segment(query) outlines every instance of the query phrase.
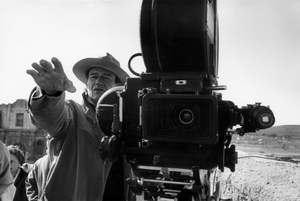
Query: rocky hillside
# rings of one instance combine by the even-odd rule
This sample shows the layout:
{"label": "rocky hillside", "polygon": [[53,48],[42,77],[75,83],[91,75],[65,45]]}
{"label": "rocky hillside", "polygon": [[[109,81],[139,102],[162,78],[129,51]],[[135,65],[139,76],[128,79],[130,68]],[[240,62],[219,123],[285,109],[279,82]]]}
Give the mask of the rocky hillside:
{"label": "rocky hillside", "polygon": [[234,135],[232,143],[236,145],[239,157],[234,174],[227,169],[221,175],[223,186],[223,198],[231,198],[235,201],[243,200],[244,201],[300,201],[300,125],[284,125],[282,126],[277,126],[254,133],[249,133],[242,136]]}
{"label": "rocky hillside", "polygon": [[234,201],[273,201],[300,201],[300,164],[296,163],[286,162],[255,157],[246,157],[250,155],[241,151],[240,153],[241,157],[236,167],[236,171],[233,173],[226,169],[224,173],[223,172],[221,178],[223,185],[223,199],[230,198]]}
{"label": "rocky hillside", "polygon": [[284,125],[280,126],[276,126],[263,130],[258,131],[257,134],[275,134],[279,136],[290,136],[295,138],[296,139],[300,139],[300,125]]}

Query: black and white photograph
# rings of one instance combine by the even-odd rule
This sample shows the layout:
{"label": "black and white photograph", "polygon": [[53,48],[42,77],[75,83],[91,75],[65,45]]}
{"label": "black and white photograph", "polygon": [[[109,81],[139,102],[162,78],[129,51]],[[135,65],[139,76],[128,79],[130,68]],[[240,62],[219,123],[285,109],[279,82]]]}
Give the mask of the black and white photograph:
{"label": "black and white photograph", "polygon": [[300,44],[300,1],[294,0],[0,0],[0,201],[272,201],[300,201],[300,196]]}

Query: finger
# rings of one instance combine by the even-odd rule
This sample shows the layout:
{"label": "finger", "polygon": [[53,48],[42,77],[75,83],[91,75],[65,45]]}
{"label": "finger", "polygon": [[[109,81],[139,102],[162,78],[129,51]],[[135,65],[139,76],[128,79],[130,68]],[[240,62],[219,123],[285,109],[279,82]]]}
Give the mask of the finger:
{"label": "finger", "polygon": [[37,63],[33,63],[31,66],[39,73],[37,74],[44,75],[46,73],[44,69],[41,65]]}
{"label": "finger", "polygon": [[54,70],[54,69],[52,65],[49,61],[42,59],[43,60],[39,60],[41,61],[39,62],[41,67],[42,67],[44,71],[49,72],[55,71]]}
{"label": "finger", "polygon": [[73,86],[73,82],[66,78],[64,85],[66,90],[67,91],[72,93],[76,92],[76,89],[74,85]]}
{"label": "finger", "polygon": [[39,77],[39,73],[37,71],[30,69],[31,70],[27,70],[26,73],[30,75],[35,79],[37,79]]}
{"label": "finger", "polygon": [[56,72],[59,72],[64,73],[63,66],[62,68],[62,63],[55,57],[54,56],[51,60],[55,67]]}

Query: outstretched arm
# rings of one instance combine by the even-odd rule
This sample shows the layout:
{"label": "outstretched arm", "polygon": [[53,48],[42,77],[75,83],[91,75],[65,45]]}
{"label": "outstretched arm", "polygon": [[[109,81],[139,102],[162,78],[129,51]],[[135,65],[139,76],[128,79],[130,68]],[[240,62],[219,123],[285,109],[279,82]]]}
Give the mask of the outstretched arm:
{"label": "outstretched arm", "polygon": [[27,70],[27,73],[32,76],[34,80],[38,86],[30,98],[29,103],[29,107],[31,114],[32,119],[34,124],[38,127],[44,129],[52,136],[56,136],[60,135],[62,131],[66,128],[70,120],[71,116],[69,109],[65,105],[65,95],[64,91],[75,92],[76,89],[71,81],[69,80],[64,72],[61,62],[56,58],[52,58],[51,62],[44,60],[40,60],[39,63],[33,63],[32,65],[33,69]]}

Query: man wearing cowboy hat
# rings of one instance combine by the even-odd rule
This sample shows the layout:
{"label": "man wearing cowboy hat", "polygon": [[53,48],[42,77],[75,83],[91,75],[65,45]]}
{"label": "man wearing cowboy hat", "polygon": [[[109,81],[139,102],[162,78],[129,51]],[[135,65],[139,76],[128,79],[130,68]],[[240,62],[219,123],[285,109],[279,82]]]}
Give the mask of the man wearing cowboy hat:
{"label": "man wearing cowboy hat", "polygon": [[120,66],[119,62],[111,55],[107,53],[106,56],[98,58],[88,58],[81,60],[74,65],[73,71],[77,78],[86,85],[86,90],[82,95],[83,99],[83,103],[79,104],[71,100],[65,100],[65,91],[73,92],[76,90],[72,83],[65,75],[61,62],[56,58],[52,58],[51,62],[44,60],[32,64],[33,69],[27,70],[27,73],[31,75],[38,86],[33,91],[29,100],[29,109],[33,122],[36,126],[45,130],[53,137],[53,144],[50,140],[49,151],[50,159],[49,164],[49,168],[44,171],[42,175],[47,178],[42,191],[39,196],[40,200],[57,201],[62,200],[67,201],[72,200],[85,201],[92,200],[90,201],[102,200],[105,184],[112,163],[101,160],[99,149],[100,141],[104,135],[96,121],[95,106],[100,96],[107,90],[115,86],[124,84],[128,75]]}

